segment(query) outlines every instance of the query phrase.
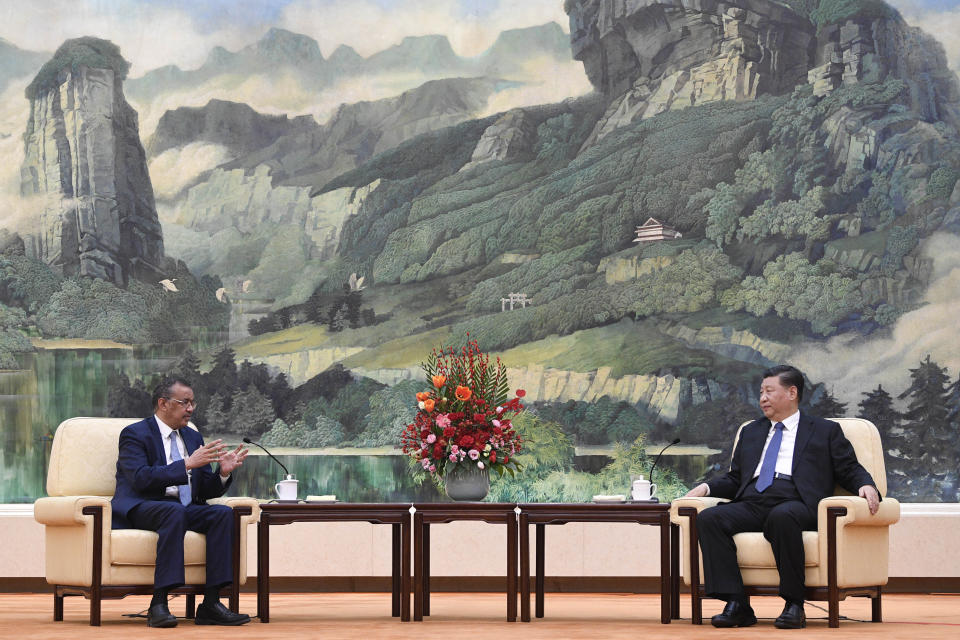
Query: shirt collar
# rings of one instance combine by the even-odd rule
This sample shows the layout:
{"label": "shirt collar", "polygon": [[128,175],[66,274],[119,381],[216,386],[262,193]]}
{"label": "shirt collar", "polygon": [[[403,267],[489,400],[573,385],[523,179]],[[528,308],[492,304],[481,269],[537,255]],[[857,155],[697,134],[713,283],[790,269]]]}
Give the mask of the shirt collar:
{"label": "shirt collar", "polygon": [[[781,421],[784,425],[784,429],[787,431],[793,431],[797,429],[799,423],[800,415],[800,411],[798,410],[793,414]],[[771,429],[775,423],[771,421]]]}
{"label": "shirt collar", "polygon": [[163,422],[159,417],[159,416],[155,414],[154,417],[158,425],[160,432],[161,437],[164,439],[169,439],[170,435],[174,430]]}

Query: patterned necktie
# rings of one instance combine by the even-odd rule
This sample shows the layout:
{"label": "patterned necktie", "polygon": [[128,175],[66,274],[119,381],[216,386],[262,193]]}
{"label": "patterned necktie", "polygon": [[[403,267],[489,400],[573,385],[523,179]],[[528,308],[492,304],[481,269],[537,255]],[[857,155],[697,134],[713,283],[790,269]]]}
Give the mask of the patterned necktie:
{"label": "patterned necktie", "polygon": [[761,493],[767,488],[772,485],[779,451],[782,439],[783,431],[785,427],[783,423],[779,422],[774,425],[775,432],[770,442],[761,465],[760,472],[756,484],[756,490]]}
{"label": "patterned necktie", "polygon": [[[171,431],[169,436],[170,444],[171,460],[174,462],[182,460],[183,458],[177,443],[176,435],[176,431]],[[178,486],[180,502],[185,506],[189,505],[192,501],[190,486],[189,483]]]}

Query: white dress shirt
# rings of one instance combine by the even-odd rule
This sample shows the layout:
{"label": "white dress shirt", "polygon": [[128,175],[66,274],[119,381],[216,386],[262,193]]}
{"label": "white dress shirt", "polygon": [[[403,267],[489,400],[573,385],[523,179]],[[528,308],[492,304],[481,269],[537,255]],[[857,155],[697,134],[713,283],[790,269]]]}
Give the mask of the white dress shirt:
{"label": "white dress shirt", "polygon": [[[156,414],[155,418],[158,425],[164,448],[167,465],[172,464],[173,460],[171,454],[171,443],[175,442],[184,461],[188,456],[185,445],[178,431],[174,430],[163,422]],[[173,485],[167,487],[165,491],[166,495],[179,498],[179,485]],[[192,470],[187,469],[188,487],[191,481]]]}
{"label": "white dress shirt", "polygon": [[[793,458],[800,413],[798,411],[782,421],[784,428],[774,471],[781,474],[792,475]],[[771,440],[776,430],[775,425],[772,421],[768,434],[759,462],[752,477],[757,478]]]}

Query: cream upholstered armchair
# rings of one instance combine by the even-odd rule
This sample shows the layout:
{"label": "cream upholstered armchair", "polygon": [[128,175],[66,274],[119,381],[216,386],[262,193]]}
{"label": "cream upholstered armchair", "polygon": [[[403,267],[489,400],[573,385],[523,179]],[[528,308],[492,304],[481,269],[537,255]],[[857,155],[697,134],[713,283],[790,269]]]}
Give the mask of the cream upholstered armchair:
{"label": "cream upholstered armchair", "polygon": [[[889,560],[889,526],[897,522],[900,516],[900,503],[893,498],[883,497],[877,514],[871,516],[865,499],[852,495],[836,486],[835,495],[821,500],[818,509],[818,531],[804,532],[806,600],[828,600],[829,627],[839,627],[839,600],[854,595],[871,597],[873,622],[881,622],[881,587],[887,583]],[[671,521],[681,529],[684,582],[690,587],[692,599],[692,622],[702,624],[703,577],[695,514],[726,500],[707,497],[702,498],[678,498],[671,505]],[[746,532],[734,536],[743,581],[749,595],[778,595],[779,576],[771,546],[760,532]],[[875,425],[867,420],[856,418],[832,418],[841,425],[846,437],[852,444],[859,462],[872,476],[882,497],[886,493],[886,475],[881,441]]]}
{"label": "cream upholstered armchair", "polygon": [[[53,442],[47,479],[47,497],[38,499],[34,506],[34,518],[45,526],[45,570],[47,582],[54,586],[54,620],[63,620],[63,597],[69,595],[82,595],[90,599],[90,625],[100,626],[100,599],[152,593],[158,534],[151,531],[132,529],[111,530],[111,498],[114,491],[120,431],[138,419],[77,417],[69,419],[59,425]],[[234,511],[233,571],[237,577],[230,592],[230,608],[237,611],[240,586],[246,579],[246,525],[256,522],[259,516],[259,508],[255,499],[225,497],[212,501],[231,506]],[[172,592],[187,594],[186,616],[193,617],[196,593],[202,593],[205,581],[205,536],[194,531],[185,534],[185,586]]]}

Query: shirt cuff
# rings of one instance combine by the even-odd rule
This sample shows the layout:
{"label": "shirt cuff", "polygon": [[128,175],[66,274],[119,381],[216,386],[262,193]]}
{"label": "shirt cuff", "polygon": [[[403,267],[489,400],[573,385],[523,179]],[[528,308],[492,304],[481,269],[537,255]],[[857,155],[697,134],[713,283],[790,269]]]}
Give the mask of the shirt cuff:
{"label": "shirt cuff", "polygon": [[227,477],[225,477],[218,473],[218,477],[219,477],[222,484],[222,485],[226,485],[230,478],[229,473]]}
{"label": "shirt cuff", "polygon": [[706,484],[707,490],[706,496],[710,496],[711,492],[709,484],[705,483],[704,482],[705,486]]}

